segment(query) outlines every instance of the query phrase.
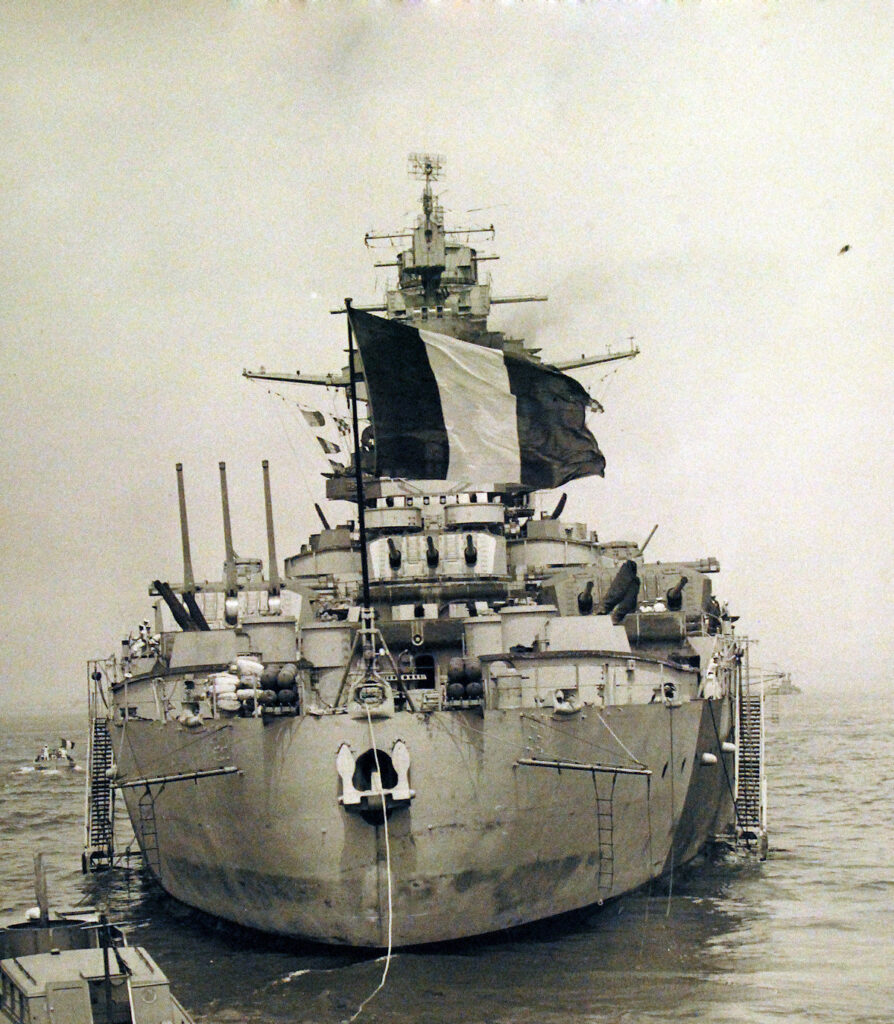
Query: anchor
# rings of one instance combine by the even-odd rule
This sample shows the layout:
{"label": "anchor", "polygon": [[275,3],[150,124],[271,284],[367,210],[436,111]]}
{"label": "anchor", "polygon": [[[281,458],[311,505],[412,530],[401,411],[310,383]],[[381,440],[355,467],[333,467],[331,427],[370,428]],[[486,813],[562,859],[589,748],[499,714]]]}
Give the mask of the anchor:
{"label": "anchor", "polygon": [[396,808],[408,806],[415,795],[409,784],[410,753],[404,741],[399,739],[394,742],[390,754],[380,749],[369,749],[356,757],[347,741],[341,744],[336,755],[336,768],[341,780],[342,790],[339,801],[345,809],[360,812],[375,812],[377,818],[382,812],[387,813]]}

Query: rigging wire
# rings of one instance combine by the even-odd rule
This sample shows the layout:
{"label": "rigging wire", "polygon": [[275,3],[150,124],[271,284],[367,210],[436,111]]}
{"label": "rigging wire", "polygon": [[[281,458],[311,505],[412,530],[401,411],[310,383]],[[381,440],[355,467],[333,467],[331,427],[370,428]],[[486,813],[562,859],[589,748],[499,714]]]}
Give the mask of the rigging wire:
{"label": "rigging wire", "polygon": [[[295,412],[304,408],[301,403],[294,401],[273,388],[265,388],[268,395],[279,400],[292,414],[293,423],[287,422],[279,405],[273,405],[280,423],[281,430],[292,453],[300,477],[308,497],[313,499],[315,493],[305,472],[306,458],[299,453],[293,440],[293,435],[308,430],[308,423]],[[335,425],[341,439],[346,438],[347,422],[346,415],[338,412],[336,404],[337,395],[332,395],[332,389],[326,387],[326,392],[330,399],[331,410],[329,414],[330,419]],[[336,393],[343,389],[337,388]]]}
{"label": "rigging wire", "polygon": [[[196,733],[184,742],[166,752],[166,757],[180,754],[196,744],[206,744],[219,733],[231,727],[226,722],[218,725],[206,725],[201,733]],[[144,777],[150,773],[141,766],[131,738],[127,729],[129,719],[125,718],[123,722],[122,732],[127,741],[135,767]]]}
{"label": "rigging wire", "polygon": [[[277,416],[280,421],[282,432],[293,455],[298,472],[307,494],[308,498],[313,498],[314,492],[304,471],[304,462],[301,458],[292,440],[292,433],[288,424],[284,422],[282,411],[279,406],[274,406]],[[267,389],[267,393],[279,398],[285,405],[288,401],[281,395],[271,389]]]}
{"label": "rigging wire", "polygon": [[[563,739],[605,754],[616,757],[618,752],[611,747],[568,732],[567,729],[555,723],[547,716],[539,718],[526,714],[521,714],[519,718],[539,726],[544,726],[557,732]],[[504,740],[493,733],[477,727],[468,722],[463,724],[463,730],[487,737],[488,743],[503,747],[508,750],[519,751],[518,756],[523,756],[523,748],[519,749],[519,741],[508,739]],[[623,744],[602,719],[608,730],[615,739],[637,766],[646,766],[644,762],[635,757]],[[445,723],[437,721],[432,724],[438,728],[449,731]],[[520,742],[524,744],[524,737]]]}
{"label": "rigging wire", "polygon": [[626,746],[615,733],[601,714],[597,711],[597,716],[608,731],[620,746],[628,755],[635,764],[641,767],[646,767],[646,762],[636,757]]}
{"label": "rigging wire", "polygon": [[609,393],[612,389],[612,385],[615,383],[620,368],[616,366],[598,379],[595,389],[593,390],[597,392],[594,397],[602,406],[606,406]]}

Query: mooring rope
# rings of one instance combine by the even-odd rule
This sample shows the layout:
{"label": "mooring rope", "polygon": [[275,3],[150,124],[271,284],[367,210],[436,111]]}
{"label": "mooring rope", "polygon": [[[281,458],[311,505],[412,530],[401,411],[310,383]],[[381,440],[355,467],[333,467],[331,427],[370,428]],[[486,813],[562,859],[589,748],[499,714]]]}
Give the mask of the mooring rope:
{"label": "mooring rope", "polygon": [[[388,932],[387,949],[382,976],[376,988],[362,1002],[355,1013],[348,1019],[348,1024],[352,1024],[360,1015],[368,1004],[384,987],[388,974],[392,957],[393,933],[393,902],[390,845],[385,796],[382,792],[382,811],[386,858],[387,893],[388,909]],[[380,793],[383,788],[381,771],[369,706],[365,706],[372,749],[379,783]]]}

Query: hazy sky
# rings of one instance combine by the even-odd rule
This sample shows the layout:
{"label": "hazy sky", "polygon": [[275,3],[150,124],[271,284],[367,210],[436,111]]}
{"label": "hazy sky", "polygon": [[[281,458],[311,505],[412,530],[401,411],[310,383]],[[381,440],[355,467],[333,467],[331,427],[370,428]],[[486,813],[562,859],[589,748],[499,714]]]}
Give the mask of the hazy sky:
{"label": "hazy sky", "polygon": [[[566,515],[589,521],[604,539],[642,539],[659,523],[649,556],[666,560],[716,555],[724,570],[715,586],[759,644],[754,661],[791,671],[798,685],[853,690],[890,682],[892,317],[894,3],[865,0],[795,3],[190,3],[0,0],[0,309],[2,448],[1,707],[77,706],[85,690],[87,658],[109,654],[148,611],[147,583],[182,575],[174,464],[184,462],[196,574],[217,579],[223,557],[217,462],[227,460],[237,551],[266,556],[260,460],[270,459],[280,556],[293,553],[317,523],[311,504],[322,497],[318,455],[291,402],[318,397],[243,381],[245,365],[324,372],[343,366],[344,320],[327,312],[349,294],[358,302],[379,300],[386,278],[362,243],[365,231],[410,225],[422,186],[405,175],[408,152],[429,149],[447,156],[441,201],[456,224],[496,223],[495,293],[548,292],[546,306],[496,307],[494,322],[535,342],[556,361],[636,339],[643,353],[602,384],[595,370],[578,375],[607,406],[594,428],[608,462],[605,478],[571,484]],[[330,520],[349,517],[347,505],[328,507]]]}

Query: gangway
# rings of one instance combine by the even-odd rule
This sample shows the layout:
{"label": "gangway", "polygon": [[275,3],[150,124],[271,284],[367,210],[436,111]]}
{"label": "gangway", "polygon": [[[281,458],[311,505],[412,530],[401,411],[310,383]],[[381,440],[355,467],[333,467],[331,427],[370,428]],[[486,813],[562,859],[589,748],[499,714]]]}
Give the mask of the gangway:
{"label": "gangway", "polygon": [[115,814],[114,759],[109,726],[112,713],[106,698],[106,689],[115,679],[117,664],[115,658],[88,660],[88,709],[89,717],[88,748],[85,791],[84,842],[81,864],[84,873],[108,869],[113,866],[115,855]]}
{"label": "gangway", "polygon": [[754,843],[761,860],[766,858],[768,846],[767,823],[767,793],[765,773],[765,695],[762,677],[755,681],[747,671],[741,674],[737,698],[736,727],[735,801],[738,838],[751,848]]}

